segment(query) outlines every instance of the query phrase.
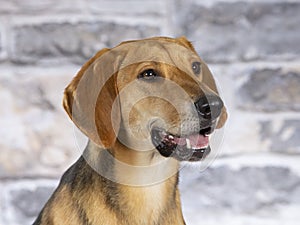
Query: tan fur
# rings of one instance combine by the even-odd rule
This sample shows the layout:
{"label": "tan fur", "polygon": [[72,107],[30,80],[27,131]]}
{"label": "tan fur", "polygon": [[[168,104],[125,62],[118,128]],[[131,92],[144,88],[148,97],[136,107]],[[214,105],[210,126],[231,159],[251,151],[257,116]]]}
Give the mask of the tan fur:
{"label": "tan fur", "polygon": [[[195,116],[192,106],[199,96],[213,93],[217,95],[218,91],[212,75],[205,63],[200,59],[191,43],[183,37],[175,39],[162,37],[157,37],[148,39],[124,42],[112,49],[104,49],[100,51],[84,65],[73,80],[65,89],[63,105],[67,113],[74,123],[90,140],[88,145],[83,155],[64,175],[59,186],[44,208],[39,217],[34,224],[51,225],[71,224],[106,225],[185,225],[182,214],[178,186],[178,174],[179,162],[172,158],[166,159],[162,157],[149,141],[149,126],[152,118],[161,118],[171,133],[189,132],[181,129],[182,124],[189,125]],[[148,68],[154,68],[162,73],[166,82],[157,82],[155,85],[137,80],[137,75]],[[190,64],[194,60],[200,61],[202,65],[201,74],[197,77],[192,75]],[[222,127],[227,119],[227,114],[224,106],[216,128]]]}

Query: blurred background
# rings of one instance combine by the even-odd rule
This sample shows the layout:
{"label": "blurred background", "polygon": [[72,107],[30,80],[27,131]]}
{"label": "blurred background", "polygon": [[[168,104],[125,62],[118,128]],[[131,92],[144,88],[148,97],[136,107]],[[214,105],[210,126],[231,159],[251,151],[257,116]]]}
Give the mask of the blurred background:
{"label": "blurred background", "polygon": [[124,40],[164,35],[174,37],[184,35],[192,41],[200,55],[209,65],[217,80],[230,116],[224,131],[224,137],[217,157],[207,170],[201,171],[191,166],[182,170],[180,187],[182,193],[183,209],[187,224],[228,225],[298,225],[300,220],[300,47],[300,0],[232,0],[228,1],[208,0],[54,0],[0,0],[0,225],[30,225],[56,186],[61,175],[78,157],[80,153],[77,147],[72,124],[61,106],[63,90],[84,62],[101,48],[113,46]]}

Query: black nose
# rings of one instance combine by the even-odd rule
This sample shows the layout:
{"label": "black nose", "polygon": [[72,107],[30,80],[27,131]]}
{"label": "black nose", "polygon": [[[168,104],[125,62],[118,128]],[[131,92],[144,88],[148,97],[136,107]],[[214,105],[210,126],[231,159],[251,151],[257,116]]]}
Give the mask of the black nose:
{"label": "black nose", "polygon": [[218,117],[220,116],[223,105],[223,100],[222,102],[221,98],[216,95],[205,95],[200,98],[194,103],[199,116],[204,119],[210,120],[214,120]]}

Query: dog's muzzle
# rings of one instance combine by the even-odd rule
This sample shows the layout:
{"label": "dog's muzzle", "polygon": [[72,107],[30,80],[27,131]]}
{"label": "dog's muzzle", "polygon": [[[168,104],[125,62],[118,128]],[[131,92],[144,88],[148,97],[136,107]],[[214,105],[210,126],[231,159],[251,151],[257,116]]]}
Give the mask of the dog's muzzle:
{"label": "dog's muzzle", "polygon": [[155,127],[151,130],[151,138],[153,144],[163,157],[173,157],[180,161],[198,161],[205,158],[209,154],[211,150],[209,144],[209,135],[215,130],[216,122],[221,113],[223,107],[223,103],[221,99],[217,96],[213,95],[207,95],[209,96],[204,96],[198,99],[194,104],[201,122],[200,123],[199,131],[196,133],[194,132],[188,135],[181,136],[179,135],[173,134],[161,128]]}
{"label": "dog's muzzle", "polygon": [[215,95],[206,95],[201,97],[194,103],[198,114],[201,120],[203,120],[209,123],[210,122],[215,120],[220,116],[221,112],[222,109],[224,105],[223,102],[220,97],[219,97]]}

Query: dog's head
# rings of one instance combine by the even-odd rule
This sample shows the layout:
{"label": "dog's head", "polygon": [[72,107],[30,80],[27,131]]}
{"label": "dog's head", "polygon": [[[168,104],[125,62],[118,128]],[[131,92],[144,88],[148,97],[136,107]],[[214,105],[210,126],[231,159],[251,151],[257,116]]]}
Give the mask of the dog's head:
{"label": "dog's head", "polygon": [[174,157],[179,160],[198,161],[210,152],[209,137],[215,128],[222,128],[227,118],[226,110],[218,92],[214,79],[206,64],[200,59],[192,45],[183,37],[175,39],[160,37],[141,40],[124,42],[112,49],[104,49],[99,52],[85,64],[74,79],[66,88],[63,103],[65,109],[72,120],[92,141],[103,148],[112,149],[117,141],[131,149],[152,151],[165,157]]}

